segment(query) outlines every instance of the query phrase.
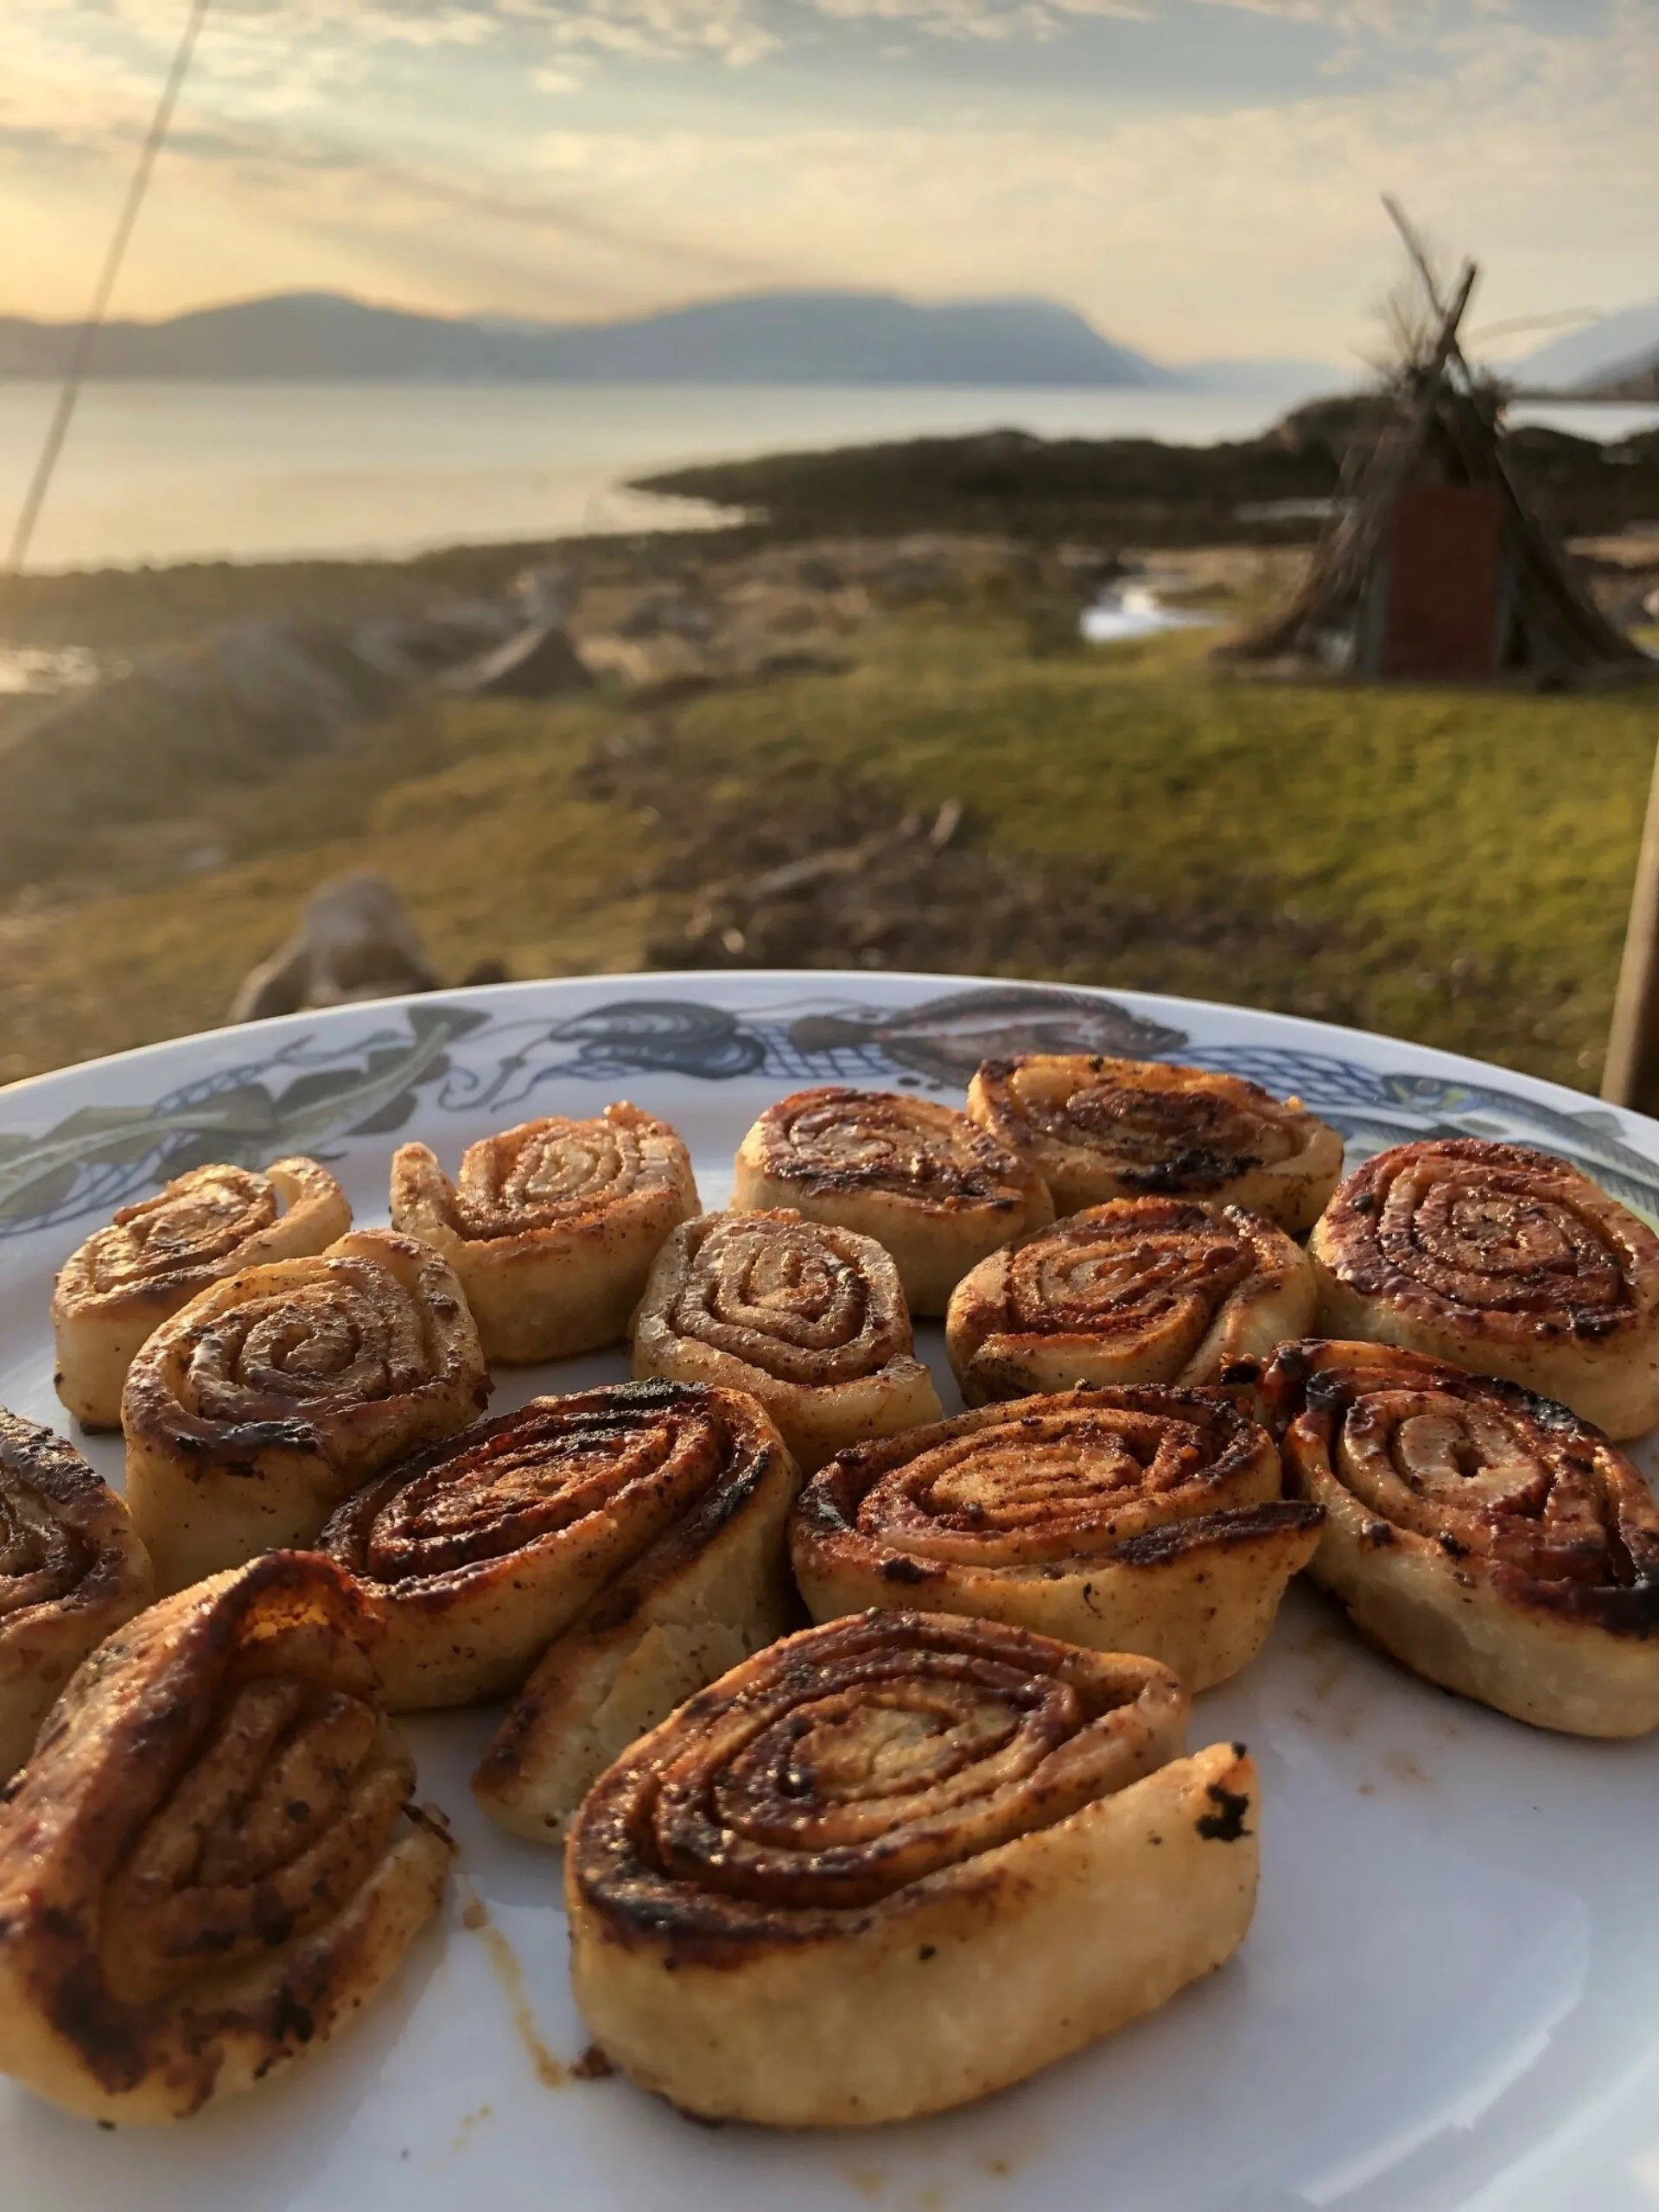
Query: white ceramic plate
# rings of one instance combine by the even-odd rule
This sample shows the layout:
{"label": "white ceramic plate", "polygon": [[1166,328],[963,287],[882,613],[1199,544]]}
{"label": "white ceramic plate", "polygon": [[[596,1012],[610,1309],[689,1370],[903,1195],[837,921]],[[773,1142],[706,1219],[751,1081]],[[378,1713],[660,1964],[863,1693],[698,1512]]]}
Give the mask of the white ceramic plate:
{"label": "white ceramic plate", "polygon": [[[464,1851],[450,1905],[362,2025],[312,2063],[238,2104],[166,2131],[99,2132],[0,2082],[0,2199],[10,2212],[113,2207],[162,2212],[431,2212],[459,2206],[678,2212],[1208,2212],[1208,2208],[1613,2212],[1659,2202],[1659,1742],[1606,1745],[1544,1736],[1425,1686],[1363,1648],[1322,1600],[1294,1590],[1265,1653],[1242,1679],[1198,1700],[1192,1742],[1245,1738],[1262,1767],[1262,1894],[1253,1932],[1233,1963],[1151,2018],[1020,2088],[952,2117],[871,2133],[789,2136],[692,2125],[620,2082],[563,2079],[586,2040],[569,1993],[556,1859],[502,1836],[474,1811],[465,1779],[493,1719],[473,1712],[412,1724],[423,1791],[450,1811]],[[391,1145],[419,1135],[452,1165],[464,1143],[537,1112],[590,1112],[620,1095],[674,1121],[690,1143],[706,1202],[723,1203],[741,1130],[775,1096],[831,1079],[955,1096],[981,1056],[1023,1049],[1095,1049],[1186,1059],[1252,1076],[1339,1124],[1355,1158],[1425,1130],[1507,1135],[1567,1154],[1624,1199],[1659,1217],[1659,1126],[1532,1080],[1377,1037],[1193,1002],[945,979],[804,972],[591,979],[362,1006],[185,1039],[0,1091],[0,1402],[56,1423],[46,1306],[56,1264],[109,1211],[194,1161],[313,1151],[332,1162],[363,1223],[384,1220]],[[503,1376],[493,1407],[625,1374],[620,1353]],[[958,1405],[936,1327],[922,1332],[948,1406]],[[120,1448],[104,1440],[88,1456],[118,1484]],[[472,1894],[488,1904],[486,1930],[462,1924]]]}

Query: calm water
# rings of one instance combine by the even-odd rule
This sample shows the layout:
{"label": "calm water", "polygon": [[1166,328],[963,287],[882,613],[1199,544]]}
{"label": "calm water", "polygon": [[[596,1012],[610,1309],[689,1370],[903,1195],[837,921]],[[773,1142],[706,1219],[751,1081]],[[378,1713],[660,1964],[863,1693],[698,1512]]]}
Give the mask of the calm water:
{"label": "calm water", "polygon": [[[703,518],[699,511],[625,492],[627,478],[695,460],[1010,425],[1051,435],[1147,435],[1188,443],[1253,434],[1304,394],[1212,396],[1128,391],[1003,391],[961,389],[530,385],[519,386],[194,384],[92,384],[83,397],[30,556],[35,568],[308,554],[394,554],[440,544],[648,526]],[[46,385],[0,382],[0,538],[20,505],[54,394]],[[1578,410],[1564,425],[1611,436],[1626,410]],[[1653,410],[1628,410],[1630,423],[1654,419]]]}

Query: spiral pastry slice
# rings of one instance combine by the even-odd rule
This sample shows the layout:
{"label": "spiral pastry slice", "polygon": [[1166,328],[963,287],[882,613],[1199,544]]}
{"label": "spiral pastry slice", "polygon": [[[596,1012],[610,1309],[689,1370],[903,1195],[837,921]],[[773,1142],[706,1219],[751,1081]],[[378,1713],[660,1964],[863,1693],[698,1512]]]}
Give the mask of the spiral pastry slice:
{"label": "spiral pastry slice", "polygon": [[0,2069],[72,2112],[110,2121],[169,2121],[245,2090],[341,2030],[387,1980],[442,1893],[451,1847],[434,1821],[407,1816],[416,1768],[380,1711],[348,1580],[315,1554],[277,1552],[152,1606],[87,1659],[47,1720],[32,1759],[0,1803]]}
{"label": "spiral pastry slice", "polygon": [[1343,1182],[1308,1242],[1320,1292],[1319,1325],[1327,1337],[1395,1344],[1517,1383],[1566,1405],[1617,1439],[1638,1435],[1659,1422],[1659,1239],[1644,1223],[1561,1158],[1510,1143],[1455,1138],[1405,1144],[1378,1154]]}
{"label": "spiral pastry slice", "polygon": [[1243,1208],[1161,1198],[1118,1199],[1067,1217],[982,1260],[959,1284],[950,1302],[946,1328],[950,1360],[969,1404],[1064,1389],[1077,1383],[1213,1382],[1236,1363],[1261,1357],[1310,1326],[1318,1297],[1312,1271],[1301,1248],[1263,1217]]}
{"label": "spiral pastry slice", "polygon": [[690,1154],[675,1129],[626,1102],[617,1102],[593,1119],[548,1118],[530,1122],[468,1146],[453,1185],[425,1145],[404,1144],[392,1156],[390,1207],[393,1226],[439,1250],[455,1270],[476,1318],[487,1358],[507,1363],[534,1363],[570,1356],[622,1341],[655,1254],[675,1225],[700,1211]]}
{"label": "spiral pastry slice", "polygon": [[870,1237],[783,1211],[702,1216],[677,1229],[657,1256],[634,1321],[632,1370],[635,1376],[700,1381],[748,1392],[766,1408],[798,1466],[810,1473],[849,1444],[940,1418],[942,1411],[930,1374],[914,1355],[911,1323],[897,1269],[890,1255]]}
{"label": "spiral pastry slice", "polygon": [[1117,1198],[1160,1195],[1224,1200],[1254,1209],[1294,1235],[1310,1228],[1341,1175],[1342,1136],[1293,1100],[1284,1102],[1243,1078],[1192,1067],[1096,1056],[1043,1054],[983,1062],[970,1084],[967,1111],[985,1130],[1033,1159],[1062,1216]]}
{"label": "spiral pastry slice", "polygon": [[884,1611],[793,1635],[732,1670],[634,1745],[599,1780],[580,1810],[565,1860],[575,1995],[600,2048],[639,2083],[696,2114],[791,2126],[861,2126],[937,2112],[1003,2087],[1163,2004],[1182,1986],[1224,1962],[1247,1932],[1257,1881],[1255,1768],[1237,1745],[1181,1756],[1188,1701],[1175,1679],[1154,1662],[1082,1650],[987,1621]]}
{"label": "spiral pastry slice", "polygon": [[149,1602],[155,1592],[150,1560],[122,1503],[75,1450],[54,1434],[0,1408],[0,1784],[27,1759],[43,1715],[86,1654]]}
{"label": "spiral pastry slice", "polygon": [[503,1826],[538,1842],[556,1842],[591,1781],[623,1747],[702,1685],[785,1630],[794,1606],[785,1560],[785,1526],[799,1478],[765,1409],[742,1393],[654,1380],[537,1401],[367,1491],[335,1516],[323,1541],[356,1575],[376,1626],[377,1661],[394,1705],[456,1703],[523,1684],[473,1778],[478,1801]]}
{"label": "spiral pastry slice", "polygon": [[428,1247],[386,1230],[352,1231],[321,1255],[252,1268],[212,1285],[157,1330],[134,1360],[123,1395],[128,1506],[167,1591],[281,1546],[311,1544],[340,1498],[395,1458],[462,1427],[488,1399],[489,1381],[471,1313],[451,1268]]}
{"label": "spiral pastry slice", "polygon": [[51,1307],[58,1395],[83,1428],[118,1428],[123,1384],[132,1359],[152,1332],[208,1284],[245,1268],[321,1251],[351,1228],[351,1207],[335,1179],[314,1160],[299,1156],[277,1161],[261,1173],[226,1166],[203,1166],[172,1181],[157,1196],[121,1210],[73,1253],[58,1274]]}
{"label": "spiral pastry slice", "polygon": [[1218,1390],[1150,1387],[1091,1388],[998,1404],[844,1452],[806,1484],[791,1525],[795,1577],[813,1617],[820,1621],[874,1607],[912,1607],[1009,1622],[1094,1649],[1140,1653],[1171,1667],[1195,1693],[1231,1675],[1253,1658],[1268,1633],[1289,1578],[1313,1555],[1321,1516],[1317,1506],[1281,1497],[1279,1458],[1270,1437]]}
{"label": "spiral pastry slice", "polygon": [[1414,1352],[1364,1342],[1310,1340],[1282,1346],[1262,1380],[1263,1408],[1281,1434],[1287,1480],[1326,1512],[1312,1576],[1338,1597],[1365,1635],[1427,1679],[1535,1726],[1593,1737],[1629,1737],[1659,1728],[1659,1507],[1646,1480],[1603,1433],[1556,1402]]}
{"label": "spiral pastry slice", "polygon": [[1018,1235],[1052,1220],[1054,1211],[1041,1179],[1025,1159],[943,1103],[910,1096],[829,1086],[792,1094],[766,1110],[747,1133],[737,1154],[733,1206],[744,1211],[785,1209],[875,1238],[893,1257],[911,1313],[942,1315],[956,1283],[978,1260]]}

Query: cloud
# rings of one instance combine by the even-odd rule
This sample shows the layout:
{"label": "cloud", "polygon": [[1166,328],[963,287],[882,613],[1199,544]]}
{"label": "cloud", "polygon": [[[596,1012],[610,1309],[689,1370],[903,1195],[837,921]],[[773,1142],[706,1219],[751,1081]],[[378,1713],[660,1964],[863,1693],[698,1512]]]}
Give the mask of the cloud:
{"label": "cloud", "polygon": [[[327,283],[433,307],[594,316],[776,283],[868,284],[938,296],[1039,290],[1077,302],[1116,335],[1173,356],[1246,350],[1337,354],[1362,339],[1395,251],[1376,196],[1388,187],[1451,243],[1478,251],[1488,267],[1478,320],[1649,290],[1633,209],[1655,173],[1649,90],[1659,72],[1659,26],[1643,0],[1616,0],[1588,27],[1547,31],[1498,6],[1397,0],[799,0],[791,11],[753,0],[495,0],[494,6],[378,8],[353,0],[217,0],[214,46],[187,90],[118,309],[159,311],[231,292]],[[6,70],[0,76],[0,229],[8,238],[8,307],[77,312],[179,22],[173,0],[111,0],[108,14],[10,0]],[[1154,107],[1089,102],[1077,55],[1109,54],[1114,26],[1084,16],[1147,13],[1131,35],[1195,35],[1223,11],[1314,27],[1320,38],[1396,39],[1396,64],[1282,93]],[[899,27],[951,41],[974,78],[970,99],[880,56]],[[840,40],[836,77],[810,82],[785,50],[812,25]],[[849,54],[863,55],[873,97],[849,100]],[[1003,41],[995,68],[976,60],[988,36]]]}

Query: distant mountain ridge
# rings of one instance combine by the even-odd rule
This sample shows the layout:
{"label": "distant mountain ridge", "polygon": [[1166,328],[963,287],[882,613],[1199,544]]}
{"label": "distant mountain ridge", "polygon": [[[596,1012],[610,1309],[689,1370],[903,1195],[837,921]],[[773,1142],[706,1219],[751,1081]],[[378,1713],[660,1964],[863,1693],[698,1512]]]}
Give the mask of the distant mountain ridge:
{"label": "distant mountain ridge", "polygon": [[[779,291],[719,300],[602,325],[535,324],[499,317],[445,318],[384,307],[326,292],[278,295],[201,309],[154,322],[111,321],[99,333],[90,373],[104,378],[429,381],[432,382],[587,381],[827,385],[889,384],[1188,389],[1187,379],[1147,356],[1108,340],[1075,310],[1040,298],[982,299],[928,306],[878,292]],[[0,316],[0,378],[53,377],[66,365],[78,327]]]}
{"label": "distant mountain ridge", "polygon": [[1512,378],[1532,387],[1586,390],[1629,378],[1651,367],[1659,355],[1659,300],[1598,319],[1535,350],[1508,372]]}

